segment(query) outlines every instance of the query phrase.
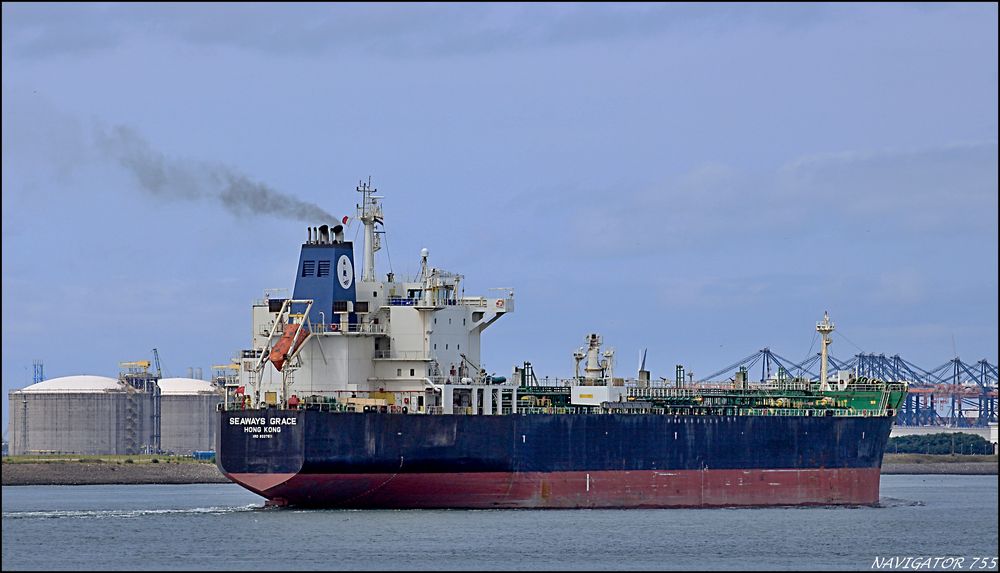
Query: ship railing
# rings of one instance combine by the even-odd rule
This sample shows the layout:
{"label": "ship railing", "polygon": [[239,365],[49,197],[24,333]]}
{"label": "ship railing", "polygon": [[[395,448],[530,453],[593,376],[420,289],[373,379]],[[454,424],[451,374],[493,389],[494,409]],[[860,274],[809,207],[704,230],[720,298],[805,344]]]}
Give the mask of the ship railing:
{"label": "ship railing", "polygon": [[[657,388],[648,388],[628,387],[627,396],[638,398],[689,398],[697,396],[714,397],[730,396],[739,393],[753,392],[761,396],[768,396],[770,392],[776,392],[776,389],[762,386],[750,386],[746,388],[740,388],[723,384],[709,387],[705,386]],[[775,396],[783,397],[783,395],[775,394]]]}
{"label": "ship railing", "polygon": [[429,376],[426,378],[436,385],[470,385],[505,386],[509,387],[514,385],[512,381],[496,382],[492,381],[493,376],[487,376],[487,381],[478,376],[460,376],[456,374],[447,376]]}
{"label": "ship railing", "polygon": [[557,407],[553,406],[547,407],[540,407],[518,406],[517,413],[522,414],[564,414],[575,413],[576,409],[569,407]]}
{"label": "ship railing", "polygon": [[827,416],[838,417],[878,417],[886,415],[892,415],[886,411],[874,409],[835,408],[815,409],[776,408],[762,407],[764,408],[738,408],[738,415],[745,416],[792,416],[823,417]]}
{"label": "ship railing", "polygon": [[310,390],[308,394],[295,393],[296,404],[292,406],[280,405],[279,408],[298,409],[344,410],[354,406],[384,406],[388,407],[386,411],[393,413],[403,413],[402,408],[407,408],[405,413],[412,414],[422,413],[426,408],[418,407],[418,398],[425,395],[424,390],[394,390],[390,391],[360,390]]}
{"label": "ship railing", "polygon": [[[738,389],[732,382],[698,382],[677,387],[674,382],[653,381],[646,387],[640,387],[638,379],[628,378],[615,378],[612,386],[627,388],[630,395],[634,392],[640,393],[650,391],[678,391],[683,394],[690,393],[700,393],[715,391],[721,393]],[[552,387],[593,386],[603,387],[609,385],[605,379],[589,380],[585,378],[561,378],[545,377],[536,379],[538,381],[531,386]],[[755,385],[750,385],[745,389],[759,389],[772,390],[777,388]]]}
{"label": "ship railing", "polygon": [[572,385],[572,384],[563,383],[566,381],[564,380],[555,378],[546,377],[542,378],[538,378],[536,381],[532,381],[531,387],[566,387]]}
{"label": "ship railing", "polygon": [[629,388],[626,394],[630,397],[653,398],[659,398],[692,397],[697,393],[695,390],[686,388]]}
{"label": "ship railing", "polygon": [[846,387],[847,392],[851,390],[861,392],[880,392],[884,391],[888,389],[888,384],[851,384],[849,383]]}
{"label": "ship railing", "polygon": [[[748,382],[747,385],[750,388],[758,388],[770,391],[802,391],[809,390],[810,383],[806,381],[784,380],[779,381],[767,381],[766,383],[752,382]],[[731,386],[735,387],[735,381]]]}
{"label": "ship railing", "polygon": [[385,350],[375,350],[373,353],[373,359],[427,361],[432,360],[432,358],[427,352],[421,351],[407,351]]}
{"label": "ship railing", "polygon": [[[870,382],[864,383],[850,382],[845,386],[845,391],[872,392],[889,391],[887,392],[898,391],[903,391],[907,389],[907,384],[904,382]],[[809,389],[815,392],[819,392],[821,387],[819,383],[814,382],[810,384]],[[829,381],[828,385],[832,391],[837,391],[838,387],[837,381]]]}
{"label": "ship railing", "polygon": [[312,332],[319,334],[343,332],[352,333],[360,333],[381,334],[385,333],[385,326],[371,323],[361,323],[349,324],[342,326],[338,323],[311,323]]}
{"label": "ship railing", "polygon": [[[487,300],[483,297],[465,297],[461,298],[446,298],[434,299],[429,302],[433,306],[462,306],[483,307],[487,306]],[[386,299],[386,305],[391,306],[423,306],[425,302],[423,298],[391,297]]]}
{"label": "ship railing", "polygon": [[[536,387],[554,387],[567,388],[573,386],[607,386],[604,380],[593,380],[570,378],[561,378],[546,377],[542,378],[537,378],[537,383],[532,382],[531,386]],[[624,380],[622,384],[613,384],[614,386],[625,387],[631,386]]]}
{"label": "ship railing", "polygon": [[[463,407],[456,407],[458,406],[452,408],[451,415],[464,416],[485,415],[475,410],[471,406]],[[444,414],[444,409],[442,406],[426,407],[426,414],[435,414],[440,415]],[[510,406],[502,407],[499,413],[497,412],[487,415],[508,415],[514,411]],[[524,412],[526,408],[519,407],[517,411],[519,413]],[[558,413],[553,411],[548,413]],[[561,414],[565,412],[557,412]]]}

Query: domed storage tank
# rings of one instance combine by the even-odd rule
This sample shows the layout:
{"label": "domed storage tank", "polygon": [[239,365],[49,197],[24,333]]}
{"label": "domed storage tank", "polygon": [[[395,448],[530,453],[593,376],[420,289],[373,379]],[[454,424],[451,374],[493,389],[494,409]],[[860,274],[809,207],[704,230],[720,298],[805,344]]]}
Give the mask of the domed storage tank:
{"label": "domed storage tank", "polygon": [[11,455],[40,454],[74,454],[95,455],[139,453],[152,443],[151,428],[152,405],[150,395],[132,390],[115,379],[101,376],[79,375],[46,380],[9,393],[9,434]]}
{"label": "domed storage tank", "polygon": [[194,451],[215,450],[217,405],[222,401],[222,392],[210,383],[202,380],[187,378],[164,378],[159,381],[161,412],[161,448],[165,452],[181,455],[190,454]]}

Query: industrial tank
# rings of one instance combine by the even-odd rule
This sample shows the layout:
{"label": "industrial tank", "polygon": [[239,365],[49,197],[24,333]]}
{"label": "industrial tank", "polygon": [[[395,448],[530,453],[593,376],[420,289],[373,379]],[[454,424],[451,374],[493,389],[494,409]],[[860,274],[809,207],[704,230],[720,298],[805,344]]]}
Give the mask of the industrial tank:
{"label": "industrial tank", "polygon": [[215,450],[217,405],[222,399],[222,392],[209,382],[190,378],[166,378],[159,380],[161,409],[161,447],[163,451],[186,455],[198,451]]}
{"label": "industrial tank", "polygon": [[101,376],[79,375],[46,380],[9,393],[9,430],[11,455],[40,454],[73,454],[96,455],[142,453],[149,450],[153,442],[152,429],[153,406],[151,396],[111,378]]}

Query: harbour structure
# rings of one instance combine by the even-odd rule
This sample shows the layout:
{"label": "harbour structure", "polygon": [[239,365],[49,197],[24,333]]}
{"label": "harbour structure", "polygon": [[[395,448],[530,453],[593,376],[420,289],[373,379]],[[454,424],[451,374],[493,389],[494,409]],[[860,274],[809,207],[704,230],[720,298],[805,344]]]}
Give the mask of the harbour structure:
{"label": "harbour structure", "polygon": [[[860,352],[845,361],[828,354],[828,361],[836,370],[853,371],[859,376],[907,384],[908,393],[898,412],[896,425],[913,427],[926,426],[987,429],[989,424],[997,422],[998,409],[997,366],[985,359],[970,364],[957,357],[931,369],[925,369],[897,354],[889,356],[883,353]],[[798,363],[788,359],[765,347],[757,352],[699,379],[708,382],[725,380],[738,371],[759,372],[761,382],[773,378],[804,377],[819,380],[816,370],[823,353],[817,353]]]}
{"label": "harbour structure", "polygon": [[[183,378],[161,378],[158,363],[154,371],[150,361],[120,362],[121,370],[118,378],[87,375],[62,377],[40,381],[8,394],[10,455],[78,454],[83,455],[127,455],[165,453],[185,454],[214,448],[218,407],[223,390],[206,381]],[[159,354],[154,350],[155,362]]]}
{"label": "harbour structure", "polygon": [[984,359],[968,364],[957,357],[927,371],[897,356],[887,357],[883,354],[862,354],[853,357],[859,369],[888,378],[898,378],[908,377],[911,381],[910,390],[900,412],[899,423],[906,426],[930,425],[965,428],[985,428],[997,422],[998,408],[997,366]]}
{"label": "harbour structure", "polygon": [[161,451],[178,455],[191,455],[196,451],[214,450],[218,425],[216,421],[218,404],[222,401],[222,389],[208,381],[192,378],[163,378],[159,380],[162,421],[161,428]]}
{"label": "harbour structure", "polygon": [[615,376],[615,356],[597,333],[587,334],[585,346],[573,353],[577,366],[573,378],[540,383],[529,362],[513,368],[511,378],[489,374],[479,353],[482,331],[514,310],[514,290],[506,287],[493,296],[466,296],[461,275],[433,267],[425,248],[417,276],[404,280],[376,274],[374,253],[381,247],[382,197],[362,181],[356,219],[364,225],[363,267],[359,280],[354,274],[354,245],[345,239],[344,220],[309,228],[300,250],[292,298],[266,296],[252,306],[252,344],[240,353],[241,378],[228,387],[220,418],[217,464],[226,476],[277,505],[388,508],[451,508],[695,507],[745,505],[877,504],[880,468],[890,429],[906,393],[906,385],[828,367],[827,345],[834,326],[827,316],[815,326],[824,339],[820,380],[786,376],[753,385],[743,371],[724,384],[692,384],[679,367],[674,384],[657,382],[641,367],[636,380]]}
{"label": "harbour structure", "polygon": [[154,349],[156,371],[150,371],[151,364],[148,360],[120,362],[121,369],[119,380],[124,391],[124,423],[121,428],[125,454],[156,453],[161,451],[162,420],[160,390],[158,382],[160,375],[158,352]]}
{"label": "harbour structure", "polygon": [[117,379],[101,376],[82,375],[55,378],[36,383],[8,394],[10,455],[51,454],[78,454],[87,455],[139,453],[129,451],[129,440],[136,440],[148,444],[152,442],[151,419],[140,420],[138,410],[149,415],[151,402],[148,396],[138,396]]}

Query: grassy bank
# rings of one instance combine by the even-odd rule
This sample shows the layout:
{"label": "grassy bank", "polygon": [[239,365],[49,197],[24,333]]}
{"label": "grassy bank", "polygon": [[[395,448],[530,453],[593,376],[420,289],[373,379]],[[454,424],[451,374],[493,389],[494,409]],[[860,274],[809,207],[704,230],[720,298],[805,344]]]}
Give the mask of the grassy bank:
{"label": "grassy bank", "polygon": [[884,464],[918,464],[941,463],[998,463],[998,456],[994,455],[971,455],[949,454],[897,454],[887,453],[884,457]]}
{"label": "grassy bank", "polygon": [[882,467],[882,474],[942,474],[965,475],[996,475],[998,471],[998,457],[994,455],[926,454],[885,454]]}

